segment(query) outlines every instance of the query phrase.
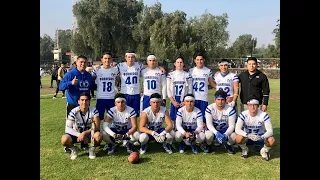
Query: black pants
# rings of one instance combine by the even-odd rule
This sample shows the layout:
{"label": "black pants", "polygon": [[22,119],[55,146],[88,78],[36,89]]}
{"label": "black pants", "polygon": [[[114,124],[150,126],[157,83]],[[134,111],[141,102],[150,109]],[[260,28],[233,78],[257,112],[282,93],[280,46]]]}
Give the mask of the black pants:
{"label": "black pants", "polygon": [[[53,80],[55,80],[57,84],[57,77],[58,76],[51,76],[51,87],[53,87]],[[57,86],[58,86],[59,85],[57,85]]]}
{"label": "black pants", "polygon": [[66,119],[73,108],[77,107],[77,105],[75,105],[67,103],[66,114]]}
{"label": "black pants", "polygon": [[[57,80],[57,82],[56,95],[57,95],[59,91],[59,85],[61,81],[62,80]],[[65,90],[61,91],[63,92],[63,95],[65,95]]]}

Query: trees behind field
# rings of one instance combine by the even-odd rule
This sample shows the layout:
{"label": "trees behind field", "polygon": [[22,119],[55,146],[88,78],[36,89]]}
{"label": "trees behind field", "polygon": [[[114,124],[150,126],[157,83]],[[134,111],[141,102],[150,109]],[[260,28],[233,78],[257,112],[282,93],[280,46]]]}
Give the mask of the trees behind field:
{"label": "trees behind field", "polygon": [[246,34],[240,35],[232,45],[228,48],[229,34],[227,27],[229,23],[227,14],[217,15],[212,15],[206,11],[200,16],[190,17],[188,20],[185,12],[177,10],[171,13],[164,13],[162,10],[162,5],[158,2],[150,6],[144,5],[142,1],[129,0],[81,0],[74,5],[73,12],[77,20],[78,28],[75,34],[65,40],[59,42],[69,44],[61,47],[67,47],[76,54],[82,54],[96,58],[100,56],[103,51],[110,51],[117,56],[123,56],[127,50],[135,50],[139,58],[145,58],[148,54],[153,53],[157,56],[160,62],[167,59],[173,60],[176,55],[180,54],[184,55],[188,62],[192,62],[192,56],[195,51],[201,51],[206,52],[206,59],[226,57],[239,58],[248,56],[253,48],[253,53],[263,56],[279,57],[280,51],[280,20],[278,20],[277,28],[271,33],[275,34],[275,45],[268,45],[267,48],[256,48],[257,38],[252,44],[252,34]]}

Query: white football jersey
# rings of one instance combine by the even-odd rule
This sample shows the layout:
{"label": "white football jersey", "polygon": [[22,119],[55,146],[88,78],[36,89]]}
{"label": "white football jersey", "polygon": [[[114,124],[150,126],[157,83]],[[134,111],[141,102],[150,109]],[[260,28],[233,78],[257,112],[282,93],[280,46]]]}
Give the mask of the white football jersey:
{"label": "white football jersey", "polygon": [[133,66],[129,67],[128,66],[126,62],[122,62],[117,65],[117,67],[119,71],[121,79],[121,88],[120,92],[124,94],[134,95],[139,94],[140,94],[140,83],[139,79],[141,71],[144,65],[138,62],[134,62]]}
{"label": "white football jersey", "polygon": [[192,93],[192,79],[191,75],[187,72],[182,70],[178,71],[176,70],[167,74],[167,91],[168,97],[181,96],[181,101],[186,94],[191,93]]}
{"label": "white football jersey", "polygon": [[216,83],[217,86],[216,87],[217,90],[222,90],[226,92],[228,97],[233,97],[234,91],[233,83],[237,81],[239,81],[239,79],[237,75],[235,73],[229,72],[225,75],[224,75],[219,72],[220,73],[215,74],[213,78],[213,79]]}
{"label": "white football jersey", "polygon": [[268,113],[264,112],[259,109],[257,114],[255,117],[251,117],[248,109],[240,113],[238,117],[238,121],[239,121],[241,120],[245,122],[243,123],[244,131],[249,134],[251,133],[260,135],[265,133],[265,129],[264,122],[270,120]]}
{"label": "white football jersey", "polygon": [[150,130],[156,131],[161,128],[163,127],[163,122],[165,119],[166,108],[162,106],[160,106],[160,110],[157,115],[156,117],[152,111],[151,107],[149,105],[149,107],[143,110],[142,112],[145,112],[147,116],[147,122],[146,127]]}
{"label": "white football jersey", "polygon": [[179,109],[178,108],[177,115],[177,119],[178,117],[178,116],[182,118],[182,122],[181,126],[182,126],[184,130],[189,132],[198,128],[198,121],[204,122],[203,121],[201,110],[195,107],[194,108],[192,112],[187,112],[186,110],[186,106],[184,106]]}
{"label": "white football jersey", "polygon": [[[82,114],[80,110],[80,106],[76,106],[78,107],[73,108],[70,112],[68,116],[68,119],[75,121],[75,123],[77,123],[78,128],[80,132],[83,132],[83,130],[87,130],[91,128],[91,125],[95,116],[99,117],[99,112],[95,109],[97,108],[89,106],[88,111],[84,114]],[[73,125],[73,129],[77,131],[76,127],[74,126]]]}
{"label": "white football jersey", "polygon": [[[211,120],[214,127],[217,131],[223,131],[229,128],[229,118],[231,117],[235,118],[236,114],[236,110],[227,104],[225,104],[225,106],[222,111],[218,110],[216,106],[216,103],[211,103],[213,104],[208,105],[205,111],[206,115],[207,113],[209,114],[213,117],[212,118]],[[206,119],[206,121],[209,121],[209,119]]]}
{"label": "white football jersey", "polygon": [[211,77],[212,77],[212,72],[209,68],[205,67],[201,68],[203,69],[199,69],[196,67],[189,69],[190,76],[191,74],[193,81],[193,86],[192,84],[194,95],[196,100],[208,101],[208,78]]}
{"label": "white football jersey", "polygon": [[[159,68],[156,68],[153,70],[148,69],[150,68],[146,68],[141,71],[141,74],[143,78],[143,85],[144,89],[143,90],[143,94],[149,96],[153,94],[154,93],[158,93],[163,95],[162,90],[162,88],[165,88],[164,90],[166,91],[166,78],[164,72],[163,74]],[[164,100],[167,97],[163,97]]]}
{"label": "white football jersey", "polygon": [[107,115],[109,117],[112,119],[111,128],[114,128],[118,130],[116,131],[121,131],[129,129],[132,127],[131,120],[131,118],[136,117],[136,113],[134,109],[129,106],[126,106],[125,110],[122,112],[118,111],[117,107],[115,105],[114,107],[108,110]]}
{"label": "white football jersey", "polygon": [[95,72],[95,73],[97,77],[96,78],[97,89],[96,96],[97,99],[114,99],[115,91],[115,80],[118,73],[119,75],[119,72],[117,68],[113,67],[107,68],[102,67]]}

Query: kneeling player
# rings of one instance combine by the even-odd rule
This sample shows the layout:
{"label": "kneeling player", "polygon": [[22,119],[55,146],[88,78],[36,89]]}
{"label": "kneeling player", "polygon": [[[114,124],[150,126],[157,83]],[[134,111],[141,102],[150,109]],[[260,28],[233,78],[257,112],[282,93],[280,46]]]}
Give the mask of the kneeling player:
{"label": "kneeling player", "polygon": [[259,102],[256,97],[251,97],[247,103],[248,109],[244,111],[239,114],[235,128],[236,136],[236,141],[242,149],[242,153],[241,157],[246,158],[248,157],[248,153],[249,149],[246,145],[258,144],[262,147],[260,151],[261,156],[265,160],[270,160],[270,149],[274,146],[275,140],[273,136],[273,130],[270,118],[268,114],[259,109]]}
{"label": "kneeling player", "polygon": [[[166,152],[170,154],[172,153],[171,146],[175,133],[174,134],[172,122],[170,119],[169,114],[165,107],[161,106],[161,95],[157,93],[155,93],[150,96],[150,106],[143,110],[141,114],[140,121],[140,126],[139,128],[141,133],[140,136],[140,140],[139,138],[141,145],[140,154],[144,154],[146,151],[146,143],[153,139],[159,143],[163,143],[163,147]],[[165,121],[167,126],[165,129],[163,126],[163,121]]]}
{"label": "kneeling player", "polygon": [[[72,154],[70,156],[72,160],[76,159],[78,155],[78,147],[73,144],[83,142],[81,143],[87,144],[90,142],[89,154],[89,158],[92,159],[96,158],[95,151],[95,147],[99,145],[102,140],[102,136],[100,132],[100,123],[99,114],[95,107],[88,106],[91,98],[89,94],[81,93],[78,102],[79,106],[72,109],[67,118],[66,123],[66,134],[62,135],[61,141],[62,145],[70,149]],[[95,128],[91,127],[93,123]]]}
{"label": "kneeling player", "polygon": [[[108,155],[113,154],[116,146],[114,140],[118,141],[119,139],[123,139],[123,145],[127,148],[127,152],[129,153],[133,152],[132,147],[132,143],[139,140],[139,132],[137,132],[137,119],[135,110],[129,106],[126,105],[126,99],[124,94],[119,93],[115,97],[115,106],[107,111],[107,115],[104,120],[103,127],[102,136],[103,134],[103,139],[107,144],[109,148]],[[111,128],[109,127],[111,122]],[[110,139],[111,136],[113,140]]]}
{"label": "kneeling player", "polygon": [[235,143],[235,139],[236,135],[234,132],[235,125],[236,113],[235,109],[226,103],[227,93],[222,90],[219,90],[215,92],[215,102],[209,105],[206,109],[205,116],[206,116],[207,128],[209,128],[205,131],[206,141],[207,145],[205,145],[205,152],[209,152],[209,147],[212,143],[214,138],[216,138],[220,144],[224,144],[223,145],[227,150],[229,154],[235,154],[235,152],[233,146]]}
{"label": "kneeling player", "polygon": [[[198,152],[196,145],[201,143],[205,140],[205,136],[203,132],[202,133],[203,125],[203,120],[201,110],[195,107],[195,99],[193,94],[187,94],[184,98],[184,100],[185,106],[184,106],[179,109],[178,109],[176,121],[176,126],[177,130],[175,134],[175,140],[180,143],[180,153],[184,152],[185,145],[191,145],[192,151],[193,153],[197,154]],[[189,138],[194,134],[195,136],[195,142],[190,144],[188,143],[190,143]],[[185,144],[181,141],[185,138]]]}

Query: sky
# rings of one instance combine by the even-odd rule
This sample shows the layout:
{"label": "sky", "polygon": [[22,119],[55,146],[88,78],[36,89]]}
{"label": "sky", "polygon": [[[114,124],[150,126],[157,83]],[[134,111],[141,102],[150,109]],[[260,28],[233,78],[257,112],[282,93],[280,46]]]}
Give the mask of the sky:
{"label": "sky", "polygon": [[[271,33],[276,27],[277,21],[280,17],[280,0],[158,0],[159,1],[162,5],[162,11],[168,13],[174,12],[176,10],[184,11],[187,15],[187,19],[196,16],[201,16],[206,10],[213,15],[222,15],[223,13],[227,13],[229,18],[229,24],[227,28],[229,32],[229,46],[236,40],[239,35],[246,34],[251,34],[252,36],[257,38],[257,47],[261,47],[263,45],[274,44],[274,34]],[[72,0],[40,0],[40,36],[47,34],[53,38],[56,29],[60,29],[64,30],[72,28]],[[155,0],[143,0],[144,4],[150,6],[158,2]]]}

